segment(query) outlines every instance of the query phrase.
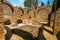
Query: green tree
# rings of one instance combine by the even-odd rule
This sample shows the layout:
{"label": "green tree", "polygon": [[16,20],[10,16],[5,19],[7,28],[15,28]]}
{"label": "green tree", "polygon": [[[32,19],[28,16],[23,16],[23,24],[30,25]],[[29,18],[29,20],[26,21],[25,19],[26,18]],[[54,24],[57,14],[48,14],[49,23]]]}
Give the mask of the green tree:
{"label": "green tree", "polygon": [[50,1],[48,0],[47,6],[51,5],[50,4]]}
{"label": "green tree", "polygon": [[35,10],[38,6],[38,0],[35,0],[34,5]]}
{"label": "green tree", "polygon": [[31,3],[32,0],[25,0],[24,2],[24,6],[27,7],[31,7],[32,6]]}
{"label": "green tree", "polygon": [[43,1],[41,4],[41,6],[44,6],[45,5]]}
{"label": "green tree", "polygon": [[24,2],[24,6],[27,7],[32,7],[37,8],[38,4],[38,0],[25,0]]}

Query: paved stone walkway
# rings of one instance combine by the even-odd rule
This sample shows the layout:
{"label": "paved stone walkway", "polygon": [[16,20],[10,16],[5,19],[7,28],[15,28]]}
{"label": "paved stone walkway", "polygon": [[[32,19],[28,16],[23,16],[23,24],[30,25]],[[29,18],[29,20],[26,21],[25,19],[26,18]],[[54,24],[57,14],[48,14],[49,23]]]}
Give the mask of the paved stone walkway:
{"label": "paved stone walkway", "polygon": [[[38,32],[38,27],[34,26],[36,27],[32,26],[26,26],[28,25],[24,26],[18,27],[18,29],[21,29],[26,31],[30,33],[35,36],[37,36]],[[43,30],[43,34],[46,39],[47,40],[57,40],[56,36],[51,34],[45,30]],[[13,34],[10,40],[24,40],[24,39],[14,34]],[[46,29],[50,31],[53,31],[51,27],[43,27]],[[41,36],[41,35],[40,34],[40,36]]]}
{"label": "paved stone walkway", "polygon": [[[46,39],[47,40],[57,40],[56,36],[51,34],[44,30],[43,29],[43,33]],[[52,28],[48,27],[44,27],[47,29],[51,31],[52,31]]]}

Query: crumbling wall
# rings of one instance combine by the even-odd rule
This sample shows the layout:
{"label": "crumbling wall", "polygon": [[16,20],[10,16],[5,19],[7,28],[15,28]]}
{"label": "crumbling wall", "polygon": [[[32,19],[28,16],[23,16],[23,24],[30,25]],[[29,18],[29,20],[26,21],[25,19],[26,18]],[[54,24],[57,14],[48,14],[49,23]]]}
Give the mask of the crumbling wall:
{"label": "crumbling wall", "polygon": [[1,3],[0,4],[1,4],[0,7],[0,40],[5,40],[5,34],[4,27],[4,23],[3,12],[3,7]]}

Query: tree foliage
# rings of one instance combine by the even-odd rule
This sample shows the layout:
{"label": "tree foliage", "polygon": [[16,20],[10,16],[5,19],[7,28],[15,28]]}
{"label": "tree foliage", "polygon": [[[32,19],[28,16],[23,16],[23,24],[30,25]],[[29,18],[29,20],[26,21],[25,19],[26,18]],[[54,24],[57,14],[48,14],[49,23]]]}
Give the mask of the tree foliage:
{"label": "tree foliage", "polygon": [[43,1],[41,4],[41,6],[44,6],[45,5]]}
{"label": "tree foliage", "polygon": [[34,8],[37,8],[38,6],[38,0],[36,0],[34,3]]}
{"label": "tree foliage", "polygon": [[25,0],[24,2],[24,6],[27,7],[31,7],[32,5],[31,4],[31,0]]}
{"label": "tree foliage", "polygon": [[48,0],[48,4],[46,5],[50,5],[50,1]]}
{"label": "tree foliage", "polygon": [[34,6],[32,7],[37,8],[38,4],[38,0],[25,0],[24,2],[24,6],[27,7],[31,7]]}

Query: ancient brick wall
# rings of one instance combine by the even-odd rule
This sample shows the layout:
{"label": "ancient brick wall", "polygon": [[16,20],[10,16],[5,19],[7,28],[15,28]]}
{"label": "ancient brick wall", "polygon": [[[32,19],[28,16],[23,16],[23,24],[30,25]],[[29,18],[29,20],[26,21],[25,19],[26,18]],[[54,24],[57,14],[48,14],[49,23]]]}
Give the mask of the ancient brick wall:
{"label": "ancient brick wall", "polygon": [[60,7],[57,12],[56,10],[56,14],[55,25],[55,33],[57,34],[60,30]]}
{"label": "ancient brick wall", "polygon": [[[14,7],[10,3],[7,2],[3,2],[1,3],[1,1],[0,1],[0,22],[2,22],[1,26],[2,25],[5,19],[8,19],[11,20],[12,23],[14,22],[15,23],[17,22],[18,19],[21,19],[23,21],[23,23],[30,23],[30,22],[32,23],[35,24],[36,21],[37,25],[39,25],[40,22],[48,22],[48,15],[51,11],[52,6],[40,6],[40,7],[37,7],[37,9],[34,9],[32,6],[31,8],[21,8],[21,7]],[[60,12],[59,12],[60,10],[56,12],[58,14],[56,15],[56,20],[55,23],[57,24],[55,26],[56,29],[60,28],[60,16],[57,15],[60,15],[60,14],[59,14]],[[53,20],[54,18],[52,17],[52,21],[51,21],[52,22],[51,25],[53,24]],[[2,7],[2,6],[4,6]],[[52,15],[53,16],[53,14]],[[3,17],[5,17],[3,18]],[[5,0],[4,0],[5,1]],[[34,21],[35,20],[35,21]],[[38,23],[37,22],[38,22]]]}
{"label": "ancient brick wall", "polygon": [[[3,6],[3,13],[4,13],[4,17],[5,17],[5,19],[8,19],[11,20],[11,22],[15,22],[15,24],[18,19],[21,19],[23,21],[23,23],[27,23],[34,20],[36,20],[40,22],[46,22],[49,21],[47,19],[48,18],[48,14],[51,12],[51,6],[41,6],[41,7],[37,7],[37,9],[34,9],[32,6],[31,8],[21,8],[21,7],[14,7],[11,4],[7,2],[4,2],[2,3],[4,6]],[[14,20],[16,20],[14,21]],[[14,10],[14,11],[13,10]],[[12,11],[13,11],[13,12]]]}
{"label": "ancient brick wall", "polygon": [[[4,6],[7,8],[5,9],[4,7],[4,15],[5,13],[9,18],[7,19],[9,19],[13,22],[15,20],[15,22],[19,19],[20,19],[24,22],[23,23],[32,21],[36,19],[37,21],[42,22],[47,22],[49,20],[47,20],[49,12],[50,14],[51,9],[52,8],[47,6],[48,7],[44,7],[46,6],[42,7],[36,9],[32,8],[30,8],[26,9],[28,8],[24,9],[23,7],[23,9],[19,7],[14,7],[14,11],[13,14],[11,10],[13,9],[9,8],[7,7],[9,6]],[[7,11],[8,9],[8,13]],[[6,14],[6,13],[7,13],[8,14]],[[14,19],[14,18],[15,18],[15,19]]]}
{"label": "ancient brick wall", "polygon": [[5,40],[5,36],[4,27],[4,23],[3,12],[3,7],[1,3],[0,4],[1,4],[0,7],[0,40]]}
{"label": "ancient brick wall", "polygon": [[0,22],[0,40],[5,40],[5,34],[4,27]]}

